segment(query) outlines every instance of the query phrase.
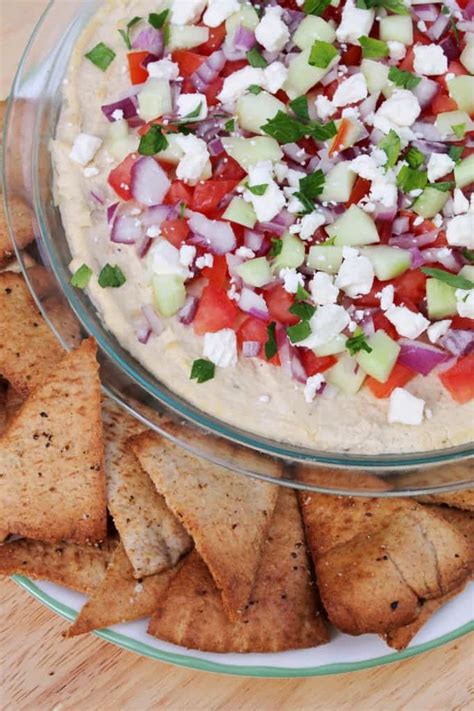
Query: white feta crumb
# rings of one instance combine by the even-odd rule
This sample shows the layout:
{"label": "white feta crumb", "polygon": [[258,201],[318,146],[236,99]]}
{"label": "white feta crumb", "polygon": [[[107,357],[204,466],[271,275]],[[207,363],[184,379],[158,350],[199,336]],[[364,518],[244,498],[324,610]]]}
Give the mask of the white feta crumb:
{"label": "white feta crumb", "polygon": [[75,139],[69,155],[72,160],[85,167],[95,156],[102,144],[102,139],[95,136],[84,133],[79,133]]}
{"label": "white feta crumb", "polygon": [[212,267],[214,262],[214,258],[212,254],[208,253],[205,254],[197,258],[195,263],[197,268],[199,269],[203,269],[207,267]]}
{"label": "white feta crumb", "polygon": [[283,282],[283,287],[286,292],[291,294],[295,294],[298,290],[298,286],[304,287],[304,277],[293,268],[284,268],[280,270],[279,275],[280,278]]}
{"label": "white feta crumb", "polygon": [[422,314],[413,312],[405,306],[393,306],[385,312],[386,317],[395,327],[400,336],[412,339],[416,339],[426,330],[430,323]]}
{"label": "white feta crumb", "polygon": [[188,135],[176,134],[176,144],[183,150],[184,154],[179,163],[176,170],[176,175],[178,179],[189,183],[194,184],[202,177],[209,164],[210,156],[205,141],[191,134]]}
{"label": "white feta crumb", "polygon": [[439,339],[445,335],[449,329],[451,325],[452,321],[451,319],[447,319],[439,321],[433,323],[428,327],[427,332],[428,337],[431,343],[435,344]]}
{"label": "white feta crumb", "polygon": [[424,222],[424,218],[421,216],[417,216],[413,222],[413,226],[415,226],[415,227],[420,225]]}
{"label": "white feta crumb", "polygon": [[358,102],[366,98],[368,94],[367,84],[365,77],[362,73],[357,73],[340,83],[333,97],[332,102],[336,107],[339,107]]}
{"label": "white feta crumb", "polygon": [[197,251],[195,246],[183,244],[180,248],[180,254],[179,259],[181,264],[186,267],[189,267],[192,263],[195,257]]}
{"label": "white feta crumb", "polygon": [[454,192],[453,201],[453,210],[455,215],[463,214],[468,212],[469,208],[469,201],[464,195],[461,189],[455,188]]}
{"label": "white feta crumb", "polygon": [[264,69],[247,66],[231,74],[224,79],[223,87],[218,96],[219,101],[224,104],[233,104],[238,98],[244,94],[250,85],[264,86],[265,82]]}
{"label": "white feta crumb", "polygon": [[310,291],[312,299],[317,306],[336,303],[339,293],[339,289],[334,284],[334,277],[322,271],[316,272],[313,278],[309,284]]}
{"label": "white feta crumb", "polygon": [[420,425],[423,420],[423,413],[425,405],[425,401],[414,396],[403,388],[396,387],[391,395],[389,403],[388,420],[389,423],[398,423],[410,425]]}
{"label": "white feta crumb", "polygon": [[343,248],[343,260],[334,284],[352,298],[369,293],[372,287],[375,274],[372,263],[367,257],[352,253],[357,250]]}
{"label": "white feta crumb", "polygon": [[123,110],[119,109],[116,109],[112,112],[111,117],[112,117],[114,121],[119,121],[124,119],[124,114]]}
{"label": "white feta crumb", "polygon": [[448,221],[446,235],[448,244],[452,246],[457,246],[466,247],[469,249],[474,249],[474,214],[470,213],[457,215]]}
{"label": "white feta crumb", "polygon": [[390,59],[397,62],[403,59],[406,55],[406,49],[405,45],[398,41],[393,40],[389,40],[387,43],[389,49],[389,53]]}
{"label": "white feta crumb", "polygon": [[271,52],[281,51],[290,39],[290,34],[287,26],[282,18],[283,12],[283,8],[276,6],[271,6],[266,8],[264,16],[260,21],[255,30],[255,36],[258,42],[267,50]]}
{"label": "white feta crumb", "polygon": [[158,237],[162,235],[161,234],[160,227],[157,225],[152,225],[146,229],[146,236],[147,236],[153,239]]}
{"label": "white feta crumb", "polygon": [[267,185],[267,187],[262,195],[256,195],[248,189],[244,190],[243,197],[245,201],[252,204],[259,222],[269,222],[282,210],[286,203],[285,196],[283,192],[273,178],[273,163],[269,161],[259,161],[256,165],[249,167],[248,174],[248,185],[251,187],[259,185]]}
{"label": "white feta crumb", "polygon": [[189,270],[180,263],[180,251],[165,239],[161,239],[154,242],[148,254],[148,263],[152,272],[157,275],[176,275],[187,279],[189,275]]}
{"label": "white feta crumb", "polygon": [[170,18],[171,24],[180,25],[194,24],[198,21],[207,4],[207,0],[173,0],[171,8],[171,16]]}
{"label": "white feta crumb", "polygon": [[443,222],[443,216],[439,213],[437,213],[432,219],[432,221],[435,226],[435,227],[439,228],[442,226]]}
{"label": "white feta crumb", "polygon": [[336,30],[336,35],[338,42],[346,42],[350,44],[359,44],[359,37],[369,35],[374,21],[375,15],[374,11],[357,8],[352,0],[348,0],[345,4],[343,10],[340,23]]}
{"label": "white feta crumb", "polygon": [[474,289],[468,290],[456,289],[455,293],[457,313],[462,317],[467,318],[474,319]]}
{"label": "white feta crumb", "polygon": [[290,233],[294,234],[298,234],[303,241],[311,239],[317,229],[326,223],[326,219],[324,215],[317,211],[303,216],[300,221],[290,227]]}
{"label": "white feta crumb", "polygon": [[264,76],[264,88],[270,93],[275,94],[283,87],[288,75],[288,69],[282,62],[276,61],[270,64],[263,70]]}
{"label": "white feta crumb", "polygon": [[245,259],[250,259],[254,257],[255,257],[255,252],[251,249],[247,247],[243,246],[240,246],[235,252],[236,255]]}
{"label": "white feta crumb", "polygon": [[441,75],[447,72],[448,64],[446,57],[441,46],[436,44],[428,45],[416,45],[414,48],[414,60],[413,64],[415,72],[427,76]]}
{"label": "white feta crumb", "polygon": [[311,318],[309,322],[311,333],[307,338],[302,341],[295,344],[299,347],[305,347],[313,349],[324,345],[330,342],[348,326],[350,319],[348,314],[343,307],[337,304],[328,304],[319,307]]}
{"label": "white feta crumb", "polygon": [[390,284],[385,286],[377,296],[380,298],[380,306],[383,311],[387,311],[389,309],[393,306],[394,298],[394,286]]}
{"label": "white feta crumb", "polygon": [[325,96],[321,94],[317,97],[315,101],[315,105],[318,116],[322,121],[326,121],[330,117],[335,114],[337,110],[334,104]]}
{"label": "white feta crumb", "polygon": [[417,98],[411,91],[403,89],[396,89],[393,93],[386,101],[384,101],[376,113],[376,117],[386,118],[395,125],[402,127],[410,127],[416,120],[421,112],[421,108]]}
{"label": "white feta crumb", "polygon": [[313,376],[308,377],[304,389],[304,396],[305,400],[308,404],[312,402],[323,384],[326,382],[323,374],[318,373]]}
{"label": "white feta crumb", "polygon": [[206,333],[204,336],[204,343],[203,356],[219,367],[224,368],[237,365],[237,340],[235,332],[231,328],[226,328],[213,333]]}
{"label": "white feta crumb", "polygon": [[417,23],[417,27],[420,31],[421,32],[426,32],[427,30],[427,26],[425,21],[421,20],[420,19]]}
{"label": "white feta crumb", "polygon": [[447,154],[431,153],[427,167],[429,182],[433,182],[451,172],[455,166],[455,162]]}
{"label": "white feta crumb", "polygon": [[180,94],[177,100],[177,105],[178,115],[180,119],[190,118],[194,121],[200,121],[206,119],[208,114],[207,98],[204,94],[196,93],[191,94]]}
{"label": "white feta crumb", "polygon": [[150,78],[164,79],[170,81],[176,80],[179,76],[179,65],[169,59],[162,59],[155,62],[150,62],[147,66],[147,70]]}
{"label": "white feta crumb", "polygon": [[212,28],[216,28],[228,19],[230,16],[239,11],[240,7],[238,0],[208,0],[208,6],[206,12],[204,13],[203,20],[204,24]]}
{"label": "white feta crumb", "polygon": [[89,178],[97,176],[99,174],[99,170],[94,166],[85,167],[83,171],[84,177]]}

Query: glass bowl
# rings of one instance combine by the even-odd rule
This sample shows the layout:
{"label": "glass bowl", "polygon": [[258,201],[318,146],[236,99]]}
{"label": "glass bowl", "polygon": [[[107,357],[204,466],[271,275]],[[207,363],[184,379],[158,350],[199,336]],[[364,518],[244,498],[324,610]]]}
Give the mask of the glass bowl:
{"label": "glass bowl", "polygon": [[[386,496],[437,493],[474,486],[473,462],[467,460],[474,452],[470,445],[405,454],[368,455],[307,449],[259,436],[228,424],[202,411],[179,396],[155,378],[128,353],[105,326],[86,294],[71,287],[68,265],[71,258],[60,215],[52,196],[52,170],[49,146],[55,132],[61,104],[61,90],[70,52],[77,36],[101,3],[97,0],[70,0],[66,3],[52,0],[36,27],[25,51],[13,84],[4,129],[3,170],[4,196],[8,222],[17,257],[36,302],[57,337],[66,348],[74,347],[74,330],[78,325],[83,335],[92,335],[97,340],[104,391],[137,418],[189,450],[240,474],[273,480],[274,460],[278,461],[279,482],[299,488],[342,494],[374,494]],[[58,316],[58,302],[68,308],[68,318]],[[166,428],[169,418],[184,423],[181,428]],[[34,241],[25,249],[25,221],[27,233],[34,235]],[[378,475],[379,479],[363,476],[368,473]],[[380,477],[387,489],[380,491]]]}

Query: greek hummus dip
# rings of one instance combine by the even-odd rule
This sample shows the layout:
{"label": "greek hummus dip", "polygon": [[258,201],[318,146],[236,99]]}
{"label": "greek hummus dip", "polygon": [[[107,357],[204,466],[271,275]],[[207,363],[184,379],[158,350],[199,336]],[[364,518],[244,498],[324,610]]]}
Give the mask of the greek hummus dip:
{"label": "greek hummus dip", "polygon": [[466,443],[472,438],[474,418],[474,142],[474,28],[472,12],[453,1],[427,5],[397,0],[288,0],[254,4],[237,0],[117,0],[105,3],[77,41],[64,84],[63,108],[52,148],[56,194],[72,256],[72,285],[86,290],[111,334],[160,381],[201,410],[249,432],[304,447],[371,454],[430,450]]}

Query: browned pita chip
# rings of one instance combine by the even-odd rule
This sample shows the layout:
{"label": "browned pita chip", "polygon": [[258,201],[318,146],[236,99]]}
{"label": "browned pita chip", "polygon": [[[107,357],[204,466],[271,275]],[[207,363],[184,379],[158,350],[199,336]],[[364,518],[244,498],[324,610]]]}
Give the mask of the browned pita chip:
{"label": "browned pita chip", "polygon": [[158,638],[190,648],[216,652],[272,652],[316,646],[330,641],[328,631],[321,613],[316,590],[312,581],[300,513],[294,491],[281,487],[277,503],[263,551],[254,588],[248,605],[237,622],[229,621],[224,611],[222,599],[206,566],[196,551],[191,553],[171,583],[158,608],[151,618],[148,631]]}
{"label": "browned pita chip", "polygon": [[5,272],[0,274],[0,373],[20,394],[27,395],[37,387],[56,363],[60,360],[64,352],[36,307],[21,275]]}
{"label": "browned pita chip", "polygon": [[[15,229],[15,234],[18,246],[22,249],[32,242],[34,238],[33,216],[30,208],[19,197],[9,197],[9,205]],[[0,207],[0,265],[6,264],[9,260],[13,258],[15,253],[9,235],[6,219],[3,208],[4,207]]]}
{"label": "browned pita chip", "polygon": [[416,499],[424,503],[435,504],[445,504],[449,506],[470,511],[474,511],[474,489],[468,489],[460,491],[455,491],[441,494],[416,497]]}
{"label": "browned pita chip", "polygon": [[0,574],[6,575],[21,574],[34,579],[45,580],[59,584],[83,593],[91,593],[102,581],[105,577],[106,570],[117,542],[109,538],[103,544],[91,545],[80,545],[69,543],[48,543],[26,539],[22,539],[0,546]]}
{"label": "browned pita chip", "polygon": [[0,440],[0,528],[14,534],[45,541],[69,540],[78,543],[102,541],[106,533],[106,506],[99,376],[95,342],[90,339],[83,342],[78,349],[67,354],[56,368],[19,410]]}
{"label": "browned pita chip", "polygon": [[[262,548],[277,499],[278,486],[235,474],[223,468],[196,457],[154,433],[147,432],[131,440],[131,445],[142,466],[152,479],[157,489],[165,498],[166,502],[193,538],[198,552],[208,567],[221,593],[226,612],[231,619],[237,619],[239,611],[245,608],[253,586]],[[274,464],[272,473],[276,478],[279,474],[278,465]]]}
{"label": "browned pita chip", "polygon": [[6,424],[8,425],[14,417],[24,402],[26,398],[21,395],[10,385],[8,385],[5,401],[5,406]]}
{"label": "browned pita chip", "polygon": [[130,621],[150,615],[156,608],[159,600],[166,590],[172,578],[177,573],[177,568],[171,569],[156,575],[146,577],[138,581],[133,576],[133,569],[123,548],[120,544],[115,551],[105,577],[102,582],[82,608],[74,623],[66,632],[65,636],[70,637],[106,627],[117,623]]}
{"label": "browned pita chip", "polygon": [[104,403],[103,414],[105,429],[105,467],[107,482],[107,493],[108,507],[120,536],[137,578],[155,574],[176,565],[180,557],[191,549],[192,541],[188,534],[166,505],[164,499],[156,490],[148,474],[144,472],[127,442],[129,438],[142,432],[145,427],[108,399]]}

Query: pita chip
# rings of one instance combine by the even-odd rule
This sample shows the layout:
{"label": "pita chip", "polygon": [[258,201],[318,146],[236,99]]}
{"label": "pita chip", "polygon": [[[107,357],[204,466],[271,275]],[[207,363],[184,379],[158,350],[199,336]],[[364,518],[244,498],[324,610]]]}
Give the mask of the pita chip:
{"label": "pita chip", "polygon": [[159,638],[189,648],[215,652],[275,652],[291,649],[312,647],[329,642],[328,629],[322,616],[316,589],[313,583],[304,538],[304,533],[295,493],[291,490],[282,487],[279,492],[277,504],[263,550],[254,588],[249,602],[238,622],[230,621],[224,611],[222,600],[208,569],[195,550],[188,556],[150,620],[148,632]]}
{"label": "pita chip", "polygon": [[424,503],[442,505],[440,504],[445,504],[448,506],[474,512],[474,489],[465,489],[467,490],[456,491],[433,495],[429,495],[417,497],[418,500]]}
{"label": "pita chip", "polygon": [[0,276],[0,374],[22,395],[26,396],[41,384],[47,374],[62,357],[64,352],[34,303],[26,284],[20,275],[4,271]]}
{"label": "pita chip", "polygon": [[106,507],[100,391],[95,341],[88,338],[78,349],[67,354],[55,369],[21,407],[0,439],[0,529],[29,538],[46,541],[66,540],[77,543],[96,542],[103,540],[106,534]]}
{"label": "pita chip", "polygon": [[[32,211],[24,201],[17,197],[13,196],[9,198],[9,206],[15,226],[15,233],[18,246],[22,249],[34,240],[33,218]],[[0,206],[0,266],[8,263],[15,255],[14,249],[10,239],[3,206]]]}
{"label": "pita chip", "polygon": [[31,578],[53,582],[83,593],[91,593],[102,581],[105,577],[106,570],[116,545],[116,541],[108,538],[104,543],[96,545],[80,545],[62,542],[56,543],[50,543],[26,539],[22,539],[0,546],[0,574],[7,575],[25,575]]}
{"label": "pita chip", "polygon": [[129,438],[143,431],[145,427],[110,400],[106,398],[103,408],[103,417],[105,428],[105,467],[107,482],[107,497],[108,507],[134,571],[135,578],[155,574],[176,565],[180,557],[191,549],[193,542],[183,527],[166,505],[164,498],[158,493],[147,473],[143,470],[127,442]]}
{"label": "pita chip", "polygon": [[[131,440],[131,445],[143,468],[149,475],[156,487],[193,539],[199,554],[208,567],[215,582],[222,595],[225,610],[230,619],[236,620],[247,604],[253,587],[262,549],[278,495],[278,486],[235,474],[206,460],[196,457],[173,443],[151,432],[147,432]],[[277,477],[280,473],[279,465],[274,464],[272,474]]]}
{"label": "pita chip", "polygon": [[105,577],[82,608],[73,624],[67,631],[65,636],[71,637],[115,624],[139,619],[150,615],[156,609],[159,599],[165,592],[177,569],[171,569],[159,574],[150,576],[137,581],[133,576],[133,569],[122,544],[116,548],[106,573]]}

